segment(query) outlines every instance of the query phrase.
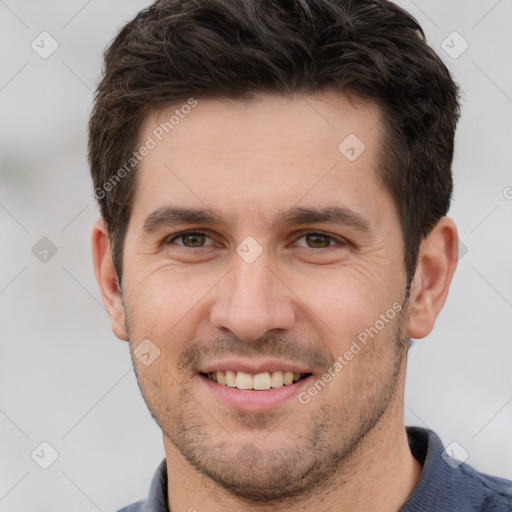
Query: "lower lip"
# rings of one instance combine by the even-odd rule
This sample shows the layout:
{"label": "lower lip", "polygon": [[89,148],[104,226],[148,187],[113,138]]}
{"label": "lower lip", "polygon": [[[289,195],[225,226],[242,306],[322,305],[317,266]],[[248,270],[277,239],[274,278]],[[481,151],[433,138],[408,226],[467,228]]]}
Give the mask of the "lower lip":
{"label": "lower lip", "polygon": [[307,386],[313,377],[312,374],[290,385],[284,385],[279,388],[271,388],[267,390],[255,391],[257,390],[241,390],[227,386],[221,385],[202,375],[198,377],[216,397],[233,408],[240,410],[246,410],[261,411],[271,409],[279,406],[291,398],[296,397],[302,388]]}

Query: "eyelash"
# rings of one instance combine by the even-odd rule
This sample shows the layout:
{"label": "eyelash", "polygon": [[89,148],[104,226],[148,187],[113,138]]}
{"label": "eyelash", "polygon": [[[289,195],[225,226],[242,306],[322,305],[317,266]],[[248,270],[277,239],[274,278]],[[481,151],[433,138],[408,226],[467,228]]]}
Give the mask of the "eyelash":
{"label": "eyelash", "polygon": [[[319,235],[327,238],[337,244],[344,246],[348,245],[348,241],[341,239],[320,231],[304,231],[306,232],[301,232],[299,237],[295,241],[295,242],[308,235]],[[163,245],[170,245],[176,240],[185,236],[190,235],[203,235],[211,239],[212,237],[205,232],[193,230],[181,232],[166,238],[163,242]],[[302,248],[317,249],[332,249],[334,244],[331,244],[326,247],[319,248],[309,247],[304,247]],[[183,245],[181,246],[188,249],[203,249],[210,246],[190,247]]]}

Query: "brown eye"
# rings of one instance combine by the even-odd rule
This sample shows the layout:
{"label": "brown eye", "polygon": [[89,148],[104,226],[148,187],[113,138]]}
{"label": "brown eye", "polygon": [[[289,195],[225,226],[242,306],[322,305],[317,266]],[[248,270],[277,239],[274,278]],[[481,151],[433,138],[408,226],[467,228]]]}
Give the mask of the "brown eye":
{"label": "brown eye", "polygon": [[205,239],[205,235],[192,233],[193,234],[189,234],[183,235],[181,236],[184,245],[188,247],[200,247],[204,245]]}
{"label": "brown eye", "polygon": [[320,233],[309,233],[300,238],[304,238],[308,247],[313,248],[326,248],[330,246],[333,239],[331,236]]}
{"label": "brown eye", "polygon": [[204,233],[198,232],[189,232],[187,233],[182,233],[173,237],[173,238],[169,240],[168,244],[176,243],[185,247],[192,248],[200,248],[211,244],[206,243],[210,237]]}

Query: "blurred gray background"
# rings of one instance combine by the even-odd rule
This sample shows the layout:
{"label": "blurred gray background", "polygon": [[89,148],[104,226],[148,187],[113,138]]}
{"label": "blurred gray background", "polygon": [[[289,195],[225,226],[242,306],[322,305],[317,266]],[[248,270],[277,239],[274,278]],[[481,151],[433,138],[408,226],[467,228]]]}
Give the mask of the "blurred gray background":
{"label": "blurred gray background", "polygon": [[[97,215],[86,159],[86,128],[94,89],[99,80],[103,49],[124,23],[148,3],[141,0],[70,0],[66,1],[0,0],[1,67],[0,72],[0,343],[0,512],[113,511],[146,495],[153,472],[164,455],[160,432],[143,403],[132,369],[127,344],[114,338],[93,277],[89,239],[91,226]],[[451,215],[459,226],[462,254],[446,306],[439,317],[434,331],[427,339],[416,342],[411,353],[406,395],[406,424],[432,427],[452,450],[480,470],[512,479],[512,343],[512,66],[512,0],[433,1],[406,0],[399,2],[421,22],[429,41],[451,69],[463,92],[463,113],[458,132],[454,168],[456,188]]]}

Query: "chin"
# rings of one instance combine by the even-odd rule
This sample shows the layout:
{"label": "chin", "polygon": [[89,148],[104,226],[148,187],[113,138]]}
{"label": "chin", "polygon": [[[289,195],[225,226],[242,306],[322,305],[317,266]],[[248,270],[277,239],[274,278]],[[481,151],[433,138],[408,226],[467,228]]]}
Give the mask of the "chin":
{"label": "chin", "polygon": [[206,460],[204,456],[197,458],[193,454],[189,461],[200,472],[208,477],[238,498],[253,503],[257,502],[278,501],[304,494],[308,488],[316,488],[321,477],[316,474],[319,464],[309,456],[304,455],[304,450],[296,446],[278,450],[271,448],[261,448],[250,442],[241,445],[238,449],[224,444],[211,447],[206,453],[212,454]]}

